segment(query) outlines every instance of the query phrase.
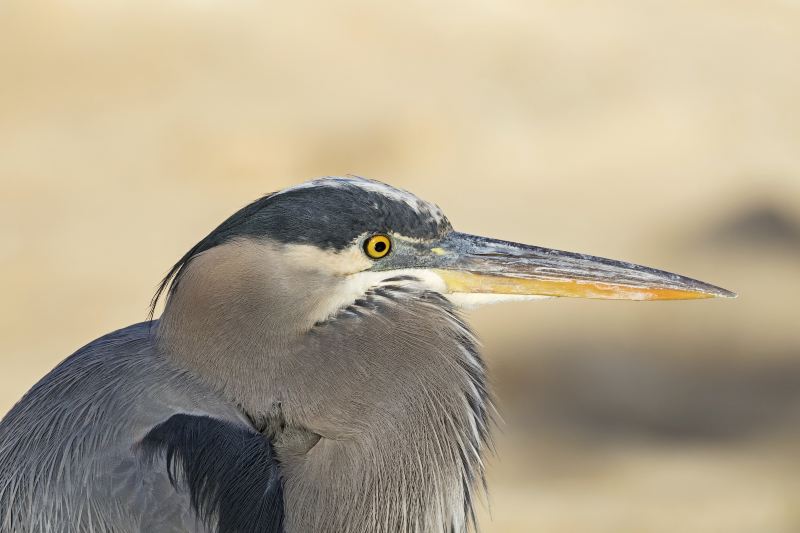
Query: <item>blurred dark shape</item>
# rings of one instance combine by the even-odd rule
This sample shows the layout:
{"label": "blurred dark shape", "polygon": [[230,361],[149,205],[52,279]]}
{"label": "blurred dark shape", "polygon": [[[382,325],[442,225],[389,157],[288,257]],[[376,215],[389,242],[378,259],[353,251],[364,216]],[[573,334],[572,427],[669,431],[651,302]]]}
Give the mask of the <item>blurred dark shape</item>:
{"label": "blurred dark shape", "polygon": [[[503,414],[519,427],[541,432],[567,433],[578,439],[692,441],[736,441],[772,434],[797,432],[800,428],[800,359],[780,356],[755,359],[741,356],[733,346],[719,346],[720,358],[703,352],[684,354],[678,358],[672,352],[652,353],[652,346],[622,347],[607,344],[588,346],[561,346],[546,350],[551,356],[531,364],[502,363],[495,371],[507,401],[503,403],[513,410]],[[525,361],[523,356],[511,361]]]}
{"label": "blurred dark shape", "polygon": [[701,240],[701,244],[729,248],[741,248],[764,247],[780,248],[800,252],[800,223],[793,212],[772,202],[764,202],[747,206],[718,223]]}

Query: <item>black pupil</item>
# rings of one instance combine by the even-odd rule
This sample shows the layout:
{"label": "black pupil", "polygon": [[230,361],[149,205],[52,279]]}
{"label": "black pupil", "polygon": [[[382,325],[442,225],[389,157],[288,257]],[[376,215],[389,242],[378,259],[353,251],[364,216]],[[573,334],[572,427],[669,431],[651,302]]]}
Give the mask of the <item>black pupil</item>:
{"label": "black pupil", "polygon": [[387,246],[385,242],[381,241],[380,241],[376,243],[375,242],[374,249],[376,252],[381,253],[385,251]]}

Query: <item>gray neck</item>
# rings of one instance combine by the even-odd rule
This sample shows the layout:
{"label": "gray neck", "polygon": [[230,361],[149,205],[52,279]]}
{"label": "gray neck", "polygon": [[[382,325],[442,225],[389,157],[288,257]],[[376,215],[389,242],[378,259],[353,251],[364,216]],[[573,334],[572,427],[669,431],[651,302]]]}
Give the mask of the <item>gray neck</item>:
{"label": "gray neck", "polygon": [[308,318],[339,280],[303,271],[304,287],[296,288],[286,281],[293,276],[268,247],[230,249],[226,244],[195,258],[168,303],[159,327],[159,345],[174,362],[193,371],[242,408],[274,442],[282,463],[288,531],[352,532],[445,532],[466,530],[471,514],[473,482],[484,476],[481,455],[485,447],[492,409],[486,388],[483,364],[476,350],[474,338],[447,300],[416,285],[413,280],[386,281],[368,291],[365,297],[322,323]]}

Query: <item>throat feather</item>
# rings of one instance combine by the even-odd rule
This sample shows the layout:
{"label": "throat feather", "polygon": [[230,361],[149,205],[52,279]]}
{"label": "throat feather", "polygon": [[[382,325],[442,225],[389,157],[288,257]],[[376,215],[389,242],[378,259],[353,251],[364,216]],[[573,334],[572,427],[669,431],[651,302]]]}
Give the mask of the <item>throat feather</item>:
{"label": "throat feather", "polygon": [[[415,289],[416,285],[388,279],[329,320],[318,324],[312,331],[309,353],[319,354],[325,347],[342,368],[348,368],[347,375],[327,376],[336,382],[339,394],[331,394],[326,406],[305,406],[316,414],[336,421],[337,428],[350,427],[350,431],[322,438],[307,456],[284,460],[286,475],[287,521],[290,531],[387,531],[447,533],[467,531],[475,522],[473,507],[484,480],[483,456],[488,446],[494,410],[486,381],[486,370],[477,348],[477,341],[452,304],[437,292]],[[333,428],[319,428],[322,435]],[[391,335],[374,334],[380,331],[390,331]]]}

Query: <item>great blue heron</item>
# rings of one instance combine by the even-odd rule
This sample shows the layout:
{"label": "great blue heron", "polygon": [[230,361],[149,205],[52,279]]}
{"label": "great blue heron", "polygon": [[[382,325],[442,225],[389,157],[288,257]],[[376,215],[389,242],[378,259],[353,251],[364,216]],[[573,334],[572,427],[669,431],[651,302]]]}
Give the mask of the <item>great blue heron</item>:
{"label": "great blue heron", "polygon": [[726,290],[674,274],[622,262],[456,233],[438,207],[384,183],[358,178],[324,178],[268,195],[235,213],[185,254],[162,281],[153,302],[166,295],[162,317],[113,332],[76,351],[36,384],[0,422],[0,532],[425,532],[461,532],[470,528],[475,488],[483,479],[483,455],[491,432],[493,407],[476,341],[457,308],[497,300],[560,296],[646,300],[734,296]]}

